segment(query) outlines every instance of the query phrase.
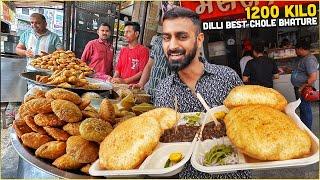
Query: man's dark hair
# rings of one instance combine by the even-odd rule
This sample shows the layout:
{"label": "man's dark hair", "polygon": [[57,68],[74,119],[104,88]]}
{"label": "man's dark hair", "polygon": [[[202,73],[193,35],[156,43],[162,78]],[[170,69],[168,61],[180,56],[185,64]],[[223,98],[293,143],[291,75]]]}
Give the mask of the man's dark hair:
{"label": "man's dark hair", "polygon": [[253,50],[258,53],[263,53],[264,52],[264,48],[265,42],[262,40],[255,40],[253,43]]}
{"label": "man's dark hair", "polygon": [[45,16],[39,13],[33,13],[29,16],[32,17],[41,17],[39,18],[45,22],[46,22],[46,20]]}
{"label": "man's dark hair", "polygon": [[166,12],[163,17],[163,21],[168,20],[179,18],[186,18],[190,19],[197,28],[197,33],[195,34],[199,34],[201,31],[202,22],[201,21],[199,15],[191,10],[190,10],[186,8],[180,7],[176,7]]}
{"label": "man's dark hair", "polygon": [[140,35],[140,24],[137,22],[128,21],[125,23],[125,27],[128,26],[133,26],[134,31],[137,32],[135,31],[139,32]]}
{"label": "man's dark hair", "polygon": [[300,38],[295,46],[296,49],[301,48],[305,50],[310,50],[311,47],[310,42],[311,41],[306,40],[308,39],[302,38],[301,39]]}
{"label": "man's dark hair", "polygon": [[103,22],[105,23],[101,23],[99,26],[99,28],[102,26],[107,26],[111,32],[111,26],[107,23]]}

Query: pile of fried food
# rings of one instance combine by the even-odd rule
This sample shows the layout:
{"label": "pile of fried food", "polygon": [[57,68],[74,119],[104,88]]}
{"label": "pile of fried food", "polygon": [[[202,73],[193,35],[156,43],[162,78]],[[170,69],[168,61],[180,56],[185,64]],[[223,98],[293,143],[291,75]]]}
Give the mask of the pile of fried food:
{"label": "pile of fried food", "polygon": [[55,85],[59,87],[66,88],[72,88],[74,87],[88,89],[98,89],[101,87],[97,84],[89,83],[85,76],[85,72],[84,74],[83,72],[79,74],[79,71],[76,71],[72,69],[68,70],[69,69],[65,69],[61,71],[57,70],[51,75],[36,75],[36,81],[39,82],[51,85]]}
{"label": "pile of fried food", "polygon": [[53,72],[57,70],[60,71],[65,70],[69,70],[72,72],[76,72],[74,73],[79,74],[83,73],[86,77],[94,73],[93,69],[89,67],[86,63],[82,62],[81,61],[80,59],[76,58],[74,52],[73,52],[69,50],[67,51],[59,50],[57,51],[56,51],[51,54],[36,58],[31,61],[31,65],[37,68],[45,69],[49,70]]}
{"label": "pile of fried food", "polygon": [[75,93],[61,88],[55,88],[46,92],[40,89],[36,89],[25,97],[23,104],[19,108],[18,115],[13,125],[17,135],[21,140],[23,145],[35,150],[35,155],[46,160],[58,168],[64,170],[80,170],[87,174],[92,163],[100,157],[101,167],[108,169],[132,169],[139,165],[152,151],[156,146],[164,129],[173,127],[176,122],[176,113],[173,109],[167,108],[157,108],[145,113],[138,112],[136,115],[132,111],[130,116],[125,116],[125,112],[117,111],[114,107],[119,106],[113,103],[108,99],[103,99],[98,110],[90,105],[91,101],[88,95],[84,95],[81,97]]}
{"label": "pile of fried food", "polygon": [[231,90],[224,102],[224,105],[231,111],[225,116],[224,120],[226,127],[226,131],[227,135],[231,141],[242,153],[259,160],[283,160],[303,157],[304,156],[310,154],[311,148],[311,139],[305,130],[299,128],[293,119],[283,112],[287,104],[286,99],[280,93],[273,89],[255,85],[245,85],[243,86],[238,86]]}

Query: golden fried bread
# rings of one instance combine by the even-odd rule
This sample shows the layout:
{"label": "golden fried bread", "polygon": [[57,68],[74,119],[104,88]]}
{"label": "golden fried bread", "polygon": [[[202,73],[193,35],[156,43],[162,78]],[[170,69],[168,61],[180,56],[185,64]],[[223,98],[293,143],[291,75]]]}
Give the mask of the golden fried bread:
{"label": "golden fried bread", "polygon": [[67,141],[66,153],[74,158],[77,162],[84,163],[91,163],[95,161],[98,157],[99,146],[95,143],[84,139],[80,136],[71,136]]}
{"label": "golden fried bread", "polygon": [[55,160],[52,164],[58,168],[64,170],[75,170],[80,168],[85,164],[80,163],[77,161],[71,156],[67,154],[65,154]]}
{"label": "golden fried bread", "polygon": [[21,136],[21,139],[24,145],[31,148],[36,149],[40,147],[42,145],[50,141],[52,141],[52,138],[46,135],[43,135],[39,133],[32,132],[30,133],[26,133]]}
{"label": "golden fried bread", "polygon": [[84,110],[89,104],[90,106],[91,100],[86,98],[82,98],[81,101],[81,102],[78,106],[80,110]]}
{"label": "golden fried bread", "polygon": [[61,141],[67,141],[67,140],[70,136],[67,132],[63,130],[58,128],[48,127],[43,127],[46,132],[52,137],[56,140]]}
{"label": "golden fried bread", "polygon": [[56,116],[60,117],[58,118],[60,119],[67,122],[78,122],[82,120],[82,113],[78,107],[78,106],[73,103],[69,101],[65,100],[55,99],[57,100],[52,101],[52,104],[51,102],[52,109]]}
{"label": "golden fried bread", "polygon": [[27,125],[34,131],[44,135],[47,134],[45,130],[44,131],[43,127],[39,126],[34,122],[34,118],[31,116],[26,116],[24,119]]}
{"label": "golden fried bread", "polygon": [[74,123],[67,123],[67,124],[63,126],[63,130],[69,133],[70,135],[75,136],[80,135],[79,127],[80,127],[81,122],[78,122]]}
{"label": "golden fried bread", "polygon": [[224,101],[224,105],[228,108],[231,109],[238,106],[249,105],[253,105],[257,104],[266,105],[272,107],[281,111],[283,111],[287,104],[287,101],[284,96],[277,91],[271,88],[268,88],[256,85],[241,85],[243,86],[238,86],[232,89],[229,94]]}
{"label": "golden fried bread", "polygon": [[301,157],[310,153],[311,145],[311,139],[305,131],[300,129],[290,117],[280,111],[265,105],[251,105],[249,106],[243,106],[234,108],[226,115],[224,120],[226,127],[226,131],[229,138],[236,147],[245,154],[260,160],[283,160]]}
{"label": "golden fried bread", "polygon": [[21,119],[28,115],[33,116],[38,113],[48,113],[52,112],[51,104],[52,100],[53,99],[42,98],[38,98],[36,99],[31,99],[31,100],[27,102],[22,104],[19,108],[19,114]]}
{"label": "golden fried bread", "polygon": [[61,120],[54,114],[43,114],[41,113],[36,115],[35,114],[34,121],[38,126],[42,126],[59,127],[65,125],[67,122]]}
{"label": "golden fried bread", "polygon": [[66,150],[66,144],[65,142],[57,141],[50,141],[52,142],[48,142],[42,145],[35,151],[35,155],[38,157],[48,159],[54,160],[61,156],[65,154]]}
{"label": "golden fried bread", "polygon": [[81,97],[77,94],[73,92],[60,88],[55,88],[50,90],[44,95],[48,98],[55,99],[61,99],[73,102],[75,104],[80,104],[81,102]]}
{"label": "golden fried bread", "polygon": [[176,113],[176,111],[170,108],[158,108],[151,110],[140,115],[142,117],[153,117],[157,119],[160,124],[162,129],[164,130],[172,128],[177,122],[180,118],[180,113]]}
{"label": "golden fried bread", "polygon": [[109,100],[105,98],[106,99],[103,99],[100,105],[99,113],[100,117],[101,118],[106,121],[112,124],[113,124],[117,123],[115,121],[115,110],[112,104]]}
{"label": "golden fried bread", "polygon": [[129,119],[121,123],[101,142],[99,152],[99,160],[101,169],[118,170],[122,170],[133,169],[140,165],[147,156],[151,154],[153,150],[157,145],[159,141],[161,134],[162,130],[159,123],[155,118],[151,117],[141,117],[137,116]]}
{"label": "golden fried bread", "polygon": [[13,123],[13,127],[18,137],[21,138],[22,135],[28,133],[33,132],[33,130],[28,126],[24,120],[14,120]]}
{"label": "golden fried bread", "polygon": [[79,130],[80,132],[81,137],[85,139],[90,141],[94,141],[99,143],[104,140],[104,139],[113,129],[111,124],[101,119],[93,118],[88,118],[81,122]]}

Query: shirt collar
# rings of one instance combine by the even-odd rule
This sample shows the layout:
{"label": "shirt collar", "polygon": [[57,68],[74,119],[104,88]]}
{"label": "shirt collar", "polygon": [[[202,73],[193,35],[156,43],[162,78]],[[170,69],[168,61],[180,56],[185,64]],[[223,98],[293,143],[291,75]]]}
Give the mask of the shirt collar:
{"label": "shirt collar", "polygon": [[38,37],[45,36],[49,35],[50,31],[47,29],[46,28],[46,33],[42,34],[43,35],[38,35],[38,33],[37,33],[32,29],[31,31],[34,35]]}
{"label": "shirt collar", "polygon": [[105,44],[106,46],[110,46],[110,43],[108,41],[104,41],[99,38],[98,37],[98,42],[101,43]]}

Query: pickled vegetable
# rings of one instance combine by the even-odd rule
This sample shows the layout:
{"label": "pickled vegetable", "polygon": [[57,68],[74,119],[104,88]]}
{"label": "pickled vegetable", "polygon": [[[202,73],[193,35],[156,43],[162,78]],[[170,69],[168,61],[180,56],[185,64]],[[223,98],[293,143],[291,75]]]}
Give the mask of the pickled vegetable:
{"label": "pickled vegetable", "polygon": [[206,153],[205,154],[204,158],[204,162],[203,162],[205,166],[218,165],[223,165],[228,163],[225,160],[226,157],[229,156],[233,153],[233,149],[230,145],[226,145],[222,144],[223,145],[218,145],[214,146]]}

